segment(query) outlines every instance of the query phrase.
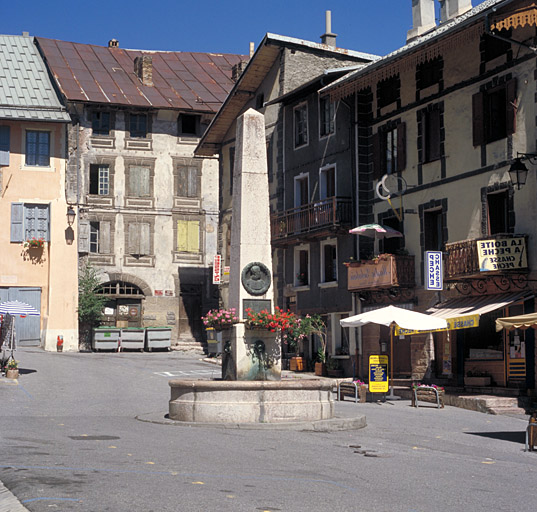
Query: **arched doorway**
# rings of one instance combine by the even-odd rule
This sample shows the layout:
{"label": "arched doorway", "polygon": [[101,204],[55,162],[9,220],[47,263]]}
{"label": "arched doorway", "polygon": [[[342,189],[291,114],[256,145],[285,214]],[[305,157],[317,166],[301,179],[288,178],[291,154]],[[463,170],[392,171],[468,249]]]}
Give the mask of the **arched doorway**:
{"label": "arched doorway", "polygon": [[117,280],[104,283],[97,289],[96,294],[105,295],[108,299],[105,305],[102,324],[106,326],[115,327],[142,327],[142,302],[145,296],[141,288],[131,283]]}

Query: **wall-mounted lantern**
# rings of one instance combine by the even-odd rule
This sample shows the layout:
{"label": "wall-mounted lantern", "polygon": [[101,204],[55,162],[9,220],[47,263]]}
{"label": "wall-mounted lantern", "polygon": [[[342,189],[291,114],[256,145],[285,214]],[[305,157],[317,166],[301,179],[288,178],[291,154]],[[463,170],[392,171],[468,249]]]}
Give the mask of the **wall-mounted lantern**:
{"label": "wall-mounted lantern", "polygon": [[529,160],[532,165],[537,164],[537,153],[517,153],[517,157],[511,165],[508,172],[513,187],[517,187],[518,191],[526,182],[528,173],[528,169],[522,160]]}

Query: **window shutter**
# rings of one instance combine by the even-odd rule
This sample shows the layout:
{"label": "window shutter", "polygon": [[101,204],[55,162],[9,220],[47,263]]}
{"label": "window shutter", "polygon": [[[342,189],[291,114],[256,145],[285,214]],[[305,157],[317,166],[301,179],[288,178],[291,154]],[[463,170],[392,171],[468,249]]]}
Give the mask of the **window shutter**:
{"label": "window shutter", "polygon": [[399,123],[397,126],[397,171],[399,172],[403,171],[406,167],[406,123]]}
{"label": "window shutter", "polygon": [[473,95],[472,98],[473,131],[473,146],[476,147],[484,144],[485,140],[484,125],[484,95],[483,91]]}
{"label": "window shutter", "polygon": [[37,234],[36,238],[43,238],[46,242],[50,241],[50,228],[49,215],[50,209],[49,205],[36,205],[35,212],[36,216],[35,223],[35,227]]}
{"label": "window shutter", "polygon": [[111,244],[111,221],[99,221],[99,254],[110,254]]}
{"label": "window shutter", "polygon": [[150,223],[142,223],[138,225],[140,234],[139,238],[140,242],[140,254],[145,255],[151,255],[150,240]]}
{"label": "window shutter", "polygon": [[23,225],[24,205],[23,203],[11,203],[11,235],[10,242],[22,242],[24,239]]}
{"label": "window shutter", "polygon": [[82,253],[89,253],[89,233],[90,231],[89,226],[89,222],[86,218],[82,220],[79,220],[78,227],[78,251]]}
{"label": "window shutter", "polygon": [[139,237],[139,229],[137,224],[133,222],[128,225],[128,240],[127,247],[128,253],[132,255],[135,254],[141,254],[139,247],[140,238]]}
{"label": "window shutter", "polygon": [[197,177],[197,168],[195,167],[188,167],[188,197],[196,197],[198,196]]}
{"label": "window shutter", "polygon": [[517,79],[513,79],[508,81],[506,85],[506,129],[507,135],[513,135],[516,131],[516,124],[517,102]]}
{"label": "window shutter", "polygon": [[149,185],[150,175],[150,169],[146,167],[136,167],[134,166],[129,169],[129,192],[131,196],[142,197],[146,197],[150,195],[150,189]]}
{"label": "window shutter", "polygon": [[10,126],[0,126],[0,166],[8,166],[10,157]]}
{"label": "window shutter", "polygon": [[181,165],[178,167],[177,180],[178,180],[177,185],[177,195],[180,197],[187,197],[188,176],[187,167]]}
{"label": "window shutter", "polygon": [[27,240],[33,238],[38,238],[37,225],[37,214],[36,205],[24,205],[24,238]]}
{"label": "window shutter", "polygon": [[427,118],[426,128],[428,132],[428,136],[426,139],[429,147],[427,149],[428,157],[428,161],[433,161],[438,159],[441,157],[440,150],[440,109],[435,108],[428,114]]}
{"label": "window shutter", "polygon": [[381,155],[381,147],[380,140],[381,134],[378,132],[372,135],[372,151],[373,173],[372,178],[373,180],[378,179],[382,176],[382,169],[381,164],[382,160]]}
{"label": "window shutter", "polygon": [[188,248],[187,241],[187,221],[181,220],[177,220],[177,250],[181,252],[185,252]]}
{"label": "window shutter", "polygon": [[199,233],[200,221],[188,221],[188,252],[199,252],[200,240]]}

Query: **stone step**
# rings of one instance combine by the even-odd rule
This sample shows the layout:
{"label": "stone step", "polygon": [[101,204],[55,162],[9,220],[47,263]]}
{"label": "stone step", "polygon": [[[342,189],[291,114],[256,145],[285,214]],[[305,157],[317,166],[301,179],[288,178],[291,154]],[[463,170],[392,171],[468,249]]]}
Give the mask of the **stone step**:
{"label": "stone step", "polygon": [[516,407],[500,406],[496,406],[491,408],[487,408],[487,412],[490,414],[500,415],[515,414],[519,414],[523,415],[526,414],[526,410],[524,408]]}

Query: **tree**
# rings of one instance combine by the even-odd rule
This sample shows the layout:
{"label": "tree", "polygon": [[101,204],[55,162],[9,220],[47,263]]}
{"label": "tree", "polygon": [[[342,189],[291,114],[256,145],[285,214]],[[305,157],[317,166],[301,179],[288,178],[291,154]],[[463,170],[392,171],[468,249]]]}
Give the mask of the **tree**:
{"label": "tree", "polygon": [[88,349],[91,342],[91,336],[92,328],[98,326],[101,321],[103,308],[107,300],[107,297],[97,294],[96,290],[100,284],[97,272],[88,262],[81,270],[79,274],[79,301],[78,308],[79,330],[79,338]]}

